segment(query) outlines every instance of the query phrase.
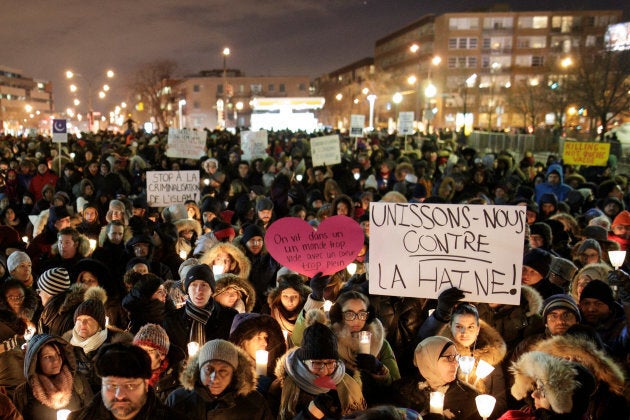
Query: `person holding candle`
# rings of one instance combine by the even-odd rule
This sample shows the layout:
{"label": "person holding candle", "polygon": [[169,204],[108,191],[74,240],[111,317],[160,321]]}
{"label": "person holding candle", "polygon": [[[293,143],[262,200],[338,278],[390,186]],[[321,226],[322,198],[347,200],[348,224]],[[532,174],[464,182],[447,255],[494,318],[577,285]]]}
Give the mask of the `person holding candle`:
{"label": "person holding candle", "polygon": [[[248,279],[251,271],[251,263],[240,248],[228,242],[219,242],[213,246],[199,257],[199,262],[207,265],[212,268],[215,266],[219,266],[223,267],[220,274],[228,274],[233,274],[243,279]],[[220,273],[217,273],[217,280]]]}
{"label": "person holding candle", "polygon": [[402,379],[393,383],[393,399],[396,404],[415,410],[425,418],[433,418],[440,413],[430,414],[431,393],[436,392],[443,394],[443,404],[442,408],[444,418],[459,420],[475,420],[479,418],[475,403],[475,397],[479,394],[474,388],[458,379],[457,375],[459,355],[455,343],[446,337],[440,336],[434,336],[423,339],[416,347],[414,357],[414,363],[417,367],[416,376]]}
{"label": "person holding candle", "polygon": [[[363,394],[370,405],[379,402],[387,402],[388,388],[392,382],[400,379],[400,372],[392,349],[385,337],[385,332],[382,324],[376,316],[367,296],[357,291],[348,291],[339,295],[338,299],[331,309],[329,315],[332,329],[338,339],[338,350],[340,358],[344,361],[347,373],[360,372]],[[359,339],[358,336],[361,332],[366,333],[364,338]]]}
{"label": "person holding candle", "polygon": [[[458,303],[444,321],[438,317],[445,315],[435,312],[424,322],[419,331],[420,338],[425,338],[436,334],[452,340],[459,355],[472,357],[469,361],[469,366],[461,363],[458,375],[459,380],[468,384],[476,389],[479,393],[492,395],[496,400],[495,413],[501,413],[507,409],[507,401],[505,380],[502,365],[507,350],[505,342],[498,331],[479,318],[479,313],[474,305],[467,303]],[[490,374],[482,378],[478,377],[477,370],[481,360],[494,368]]]}
{"label": "person holding candle", "polygon": [[[313,318],[310,325],[305,329],[301,347],[291,349],[277,362],[275,373],[277,378],[270,387],[268,397],[273,412],[282,420],[293,419],[296,415],[300,415],[308,419],[321,418],[321,414],[331,415],[333,413],[345,415],[358,410],[364,410],[367,405],[362,393],[360,379],[350,376],[345,369],[345,363],[339,358],[337,338],[330,328]],[[327,406],[330,412],[321,413],[323,407],[317,401],[321,402],[323,397],[328,401]],[[314,415],[319,410],[320,417]]]}
{"label": "person holding candle", "polygon": [[62,409],[77,410],[87,405],[92,397],[92,391],[86,378],[81,374],[77,372],[77,365],[71,344],[59,337],[46,334],[34,335],[29,342],[24,361],[24,376],[27,380],[15,389],[13,400],[16,407],[22,414],[25,420],[55,420],[57,416],[57,411]]}
{"label": "person holding candle", "polygon": [[255,304],[255,292],[252,286],[248,281],[230,273],[217,276],[216,289],[213,296],[216,301],[223,306],[235,309],[238,313],[247,313],[251,312]]}
{"label": "person holding candle", "polygon": [[230,342],[220,339],[216,339],[206,342],[195,357],[190,359],[186,367],[180,376],[183,388],[177,389],[168,396],[166,404],[179,412],[186,413],[186,418],[193,420],[217,419],[236,420],[269,420],[273,419],[268,405],[264,398],[255,388],[256,383],[255,362],[246,352]]}

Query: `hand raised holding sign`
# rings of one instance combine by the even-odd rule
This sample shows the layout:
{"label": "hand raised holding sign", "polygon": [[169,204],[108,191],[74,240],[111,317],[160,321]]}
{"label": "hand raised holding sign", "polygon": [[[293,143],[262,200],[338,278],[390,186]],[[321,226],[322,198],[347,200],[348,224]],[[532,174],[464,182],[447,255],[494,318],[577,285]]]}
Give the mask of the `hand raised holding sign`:
{"label": "hand raised holding sign", "polygon": [[310,286],[312,290],[311,296],[315,300],[322,301],[323,299],[324,290],[330,281],[330,275],[323,276],[321,271],[312,277],[310,281]]}
{"label": "hand raised holding sign", "polygon": [[434,314],[437,319],[442,322],[449,322],[451,317],[451,313],[453,308],[459,301],[465,297],[465,293],[458,288],[454,287],[444,290],[438,297],[438,302],[437,307]]}

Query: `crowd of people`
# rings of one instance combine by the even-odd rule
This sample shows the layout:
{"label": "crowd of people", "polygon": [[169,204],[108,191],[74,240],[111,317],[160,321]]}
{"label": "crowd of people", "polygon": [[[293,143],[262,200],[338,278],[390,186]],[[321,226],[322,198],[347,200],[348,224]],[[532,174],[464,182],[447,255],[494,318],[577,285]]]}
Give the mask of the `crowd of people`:
{"label": "crowd of people", "polygon": [[[207,131],[207,155],[197,160],[166,157],[167,134],[130,131],[118,134],[103,132],[73,136],[60,147],[48,138],[0,137],[0,419],[54,419],[64,411],[72,419],[342,419],[479,419],[477,396],[491,395],[495,404],[489,419],[629,419],[627,377],[630,369],[630,256],[619,262],[611,251],[626,251],[630,242],[630,176],[617,173],[613,154],[605,167],[577,167],[563,164],[559,156],[549,155],[546,162],[537,162],[530,151],[519,161],[508,151],[480,151],[467,146],[462,138],[445,131],[429,137],[401,137],[378,132],[366,138],[340,137],[341,164],[313,167],[307,133],[269,132],[267,157],[243,161],[238,132]],[[521,305],[468,302],[458,287],[446,288],[434,299],[369,294],[370,203],[380,201],[421,205],[459,204],[524,206],[527,222],[522,259]],[[354,269],[309,278],[281,265],[265,247],[265,232],[280,218],[297,217],[316,227],[328,217],[340,215],[362,227],[364,244],[354,259]],[[147,171],[199,170],[200,198],[156,209],[147,200]],[[359,338],[370,336],[367,347]]]}

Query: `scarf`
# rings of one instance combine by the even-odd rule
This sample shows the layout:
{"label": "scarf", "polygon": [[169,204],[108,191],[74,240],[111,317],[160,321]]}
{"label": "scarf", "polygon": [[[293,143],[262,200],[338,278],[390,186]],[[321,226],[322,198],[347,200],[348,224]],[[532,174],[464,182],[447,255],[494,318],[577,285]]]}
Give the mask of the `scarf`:
{"label": "scarf", "polygon": [[73,328],[72,333],[72,337],[70,341],[71,344],[78,347],[81,347],[86,355],[93,351],[97,349],[104,343],[107,338],[107,329],[103,329],[87,339],[83,339],[77,335],[76,331]]}
{"label": "scarf", "polygon": [[152,375],[150,379],[149,380],[149,384],[151,387],[155,387],[157,383],[158,383],[163,372],[164,372],[168,369],[169,363],[168,359],[166,357],[157,369],[152,371]]}
{"label": "scarf", "polygon": [[[289,376],[296,382],[300,389],[312,395],[316,395],[329,392],[329,388],[323,388],[318,386],[313,383],[318,376],[310,372],[304,363],[296,356],[297,352],[293,352],[289,354],[285,360],[285,367]],[[332,381],[337,385],[342,381],[345,373],[345,366],[342,361],[338,361],[337,367],[331,376]]]}
{"label": "scarf", "polygon": [[287,311],[281,304],[276,307],[273,307],[271,311],[273,317],[280,325],[283,330],[287,330],[290,334],[293,332],[298,315],[302,308],[300,306],[293,311]]}
{"label": "scarf", "polygon": [[188,317],[193,320],[190,333],[190,341],[195,341],[201,345],[202,345],[206,342],[205,337],[205,327],[213,311],[213,301],[211,300],[205,308],[196,307],[188,298],[185,303],[185,311]]}
{"label": "scarf", "polygon": [[44,405],[55,410],[61,409],[68,405],[71,399],[73,390],[73,376],[68,366],[64,363],[59,374],[53,376],[49,376],[35,373],[31,378],[30,383],[33,392],[33,396]]}

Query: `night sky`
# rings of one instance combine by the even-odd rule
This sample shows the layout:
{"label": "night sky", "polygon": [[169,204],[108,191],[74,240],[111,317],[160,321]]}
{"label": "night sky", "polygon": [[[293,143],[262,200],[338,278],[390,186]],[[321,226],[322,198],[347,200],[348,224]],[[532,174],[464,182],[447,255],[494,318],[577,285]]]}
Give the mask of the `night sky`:
{"label": "night sky", "polygon": [[[68,67],[94,80],[95,85],[104,81],[104,70],[111,67],[119,75],[112,84],[111,99],[121,102],[127,75],[140,64],[162,59],[171,59],[179,64],[176,76],[189,75],[204,69],[222,68],[222,47],[229,46],[232,51],[227,63],[229,68],[237,68],[249,75],[299,75],[318,76],[374,54],[375,41],[429,13],[476,11],[498,2],[482,0],[439,1],[409,0],[110,0],[30,0],[18,1],[2,0],[2,12],[0,64],[22,70],[25,75],[54,82],[55,110],[62,110],[70,105],[70,95],[64,73]],[[626,21],[629,15],[629,4],[621,0],[577,0],[513,1],[513,10],[584,9],[623,9]]]}

